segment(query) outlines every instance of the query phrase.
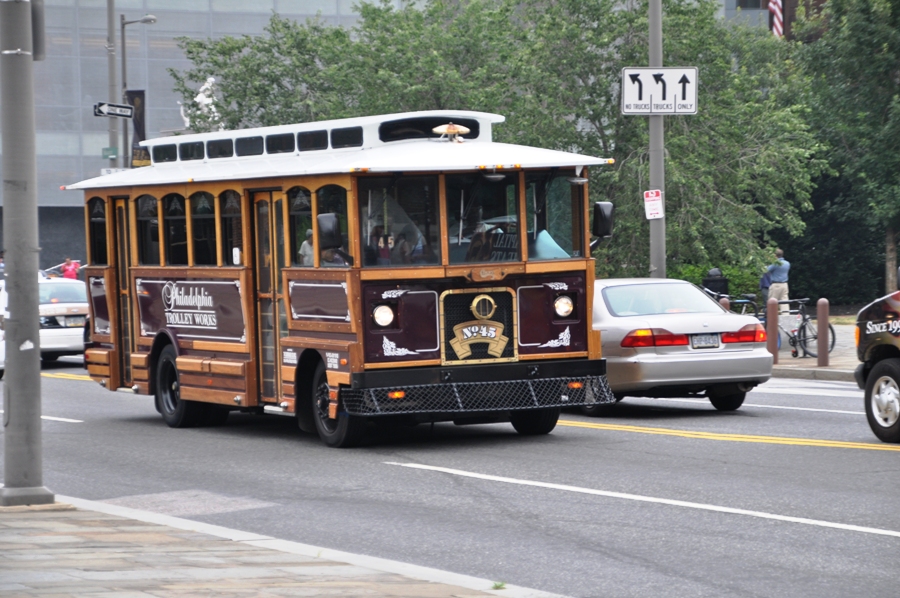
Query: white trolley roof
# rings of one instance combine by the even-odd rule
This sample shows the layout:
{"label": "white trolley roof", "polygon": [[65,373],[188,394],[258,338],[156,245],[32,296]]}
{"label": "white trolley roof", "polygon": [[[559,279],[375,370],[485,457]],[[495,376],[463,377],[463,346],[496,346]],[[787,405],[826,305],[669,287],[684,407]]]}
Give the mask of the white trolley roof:
{"label": "white trolley roof", "polygon": [[[468,171],[483,168],[492,169],[572,167],[608,164],[611,160],[519,145],[492,142],[492,125],[506,120],[502,115],[481,112],[440,110],[402,113],[296,124],[158,138],[140,143],[152,154],[154,146],[213,141],[279,134],[318,131],[350,127],[361,127],[363,136],[362,147],[243,156],[164,162],[85,180],[65,187],[69,190],[93,189],[97,188],[207,182],[212,181],[360,172]],[[382,141],[379,137],[379,128],[382,123],[398,120],[436,117],[456,123],[466,119],[479,121],[479,137],[457,143],[442,139],[408,139],[400,141]]]}

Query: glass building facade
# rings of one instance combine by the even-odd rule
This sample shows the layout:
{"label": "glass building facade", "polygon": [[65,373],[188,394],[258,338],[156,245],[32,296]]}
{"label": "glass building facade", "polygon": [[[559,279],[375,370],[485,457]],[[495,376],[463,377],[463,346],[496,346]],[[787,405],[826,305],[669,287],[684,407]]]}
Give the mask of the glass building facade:
{"label": "glass building facade", "polygon": [[[85,259],[82,193],[60,190],[60,186],[100,175],[101,169],[110,167],[110,161],[102,157],[103,148],[109,147],[108,118],[93,116],[93,105],[99,102],[123,103],[120,97],[109,98],[107,43],[107,0],[45,0],[46,59],[34,64],[40,240],[42,248],[41,266],[48,267],[62,262],[64,258]],[[126,26],[127,88],[145,91],[145,122],[147,138],[154,138],[184,127],[168,68],[185,69],[191,67],[176,43],[177,37],[203,38],[262,34],[273,13],[300,21],[319,16],[326,24],[350,26],[356,21],[352,0],[115,0],[115,46],[117,87],[121,89],[121,61],[120,14],[133,21],[149,13],[157,17],[156,24],[133,24]],[[119,119],[117,146],[121,146],[122,123],[129,124],[129,142],[133,132],[129,121]]]}

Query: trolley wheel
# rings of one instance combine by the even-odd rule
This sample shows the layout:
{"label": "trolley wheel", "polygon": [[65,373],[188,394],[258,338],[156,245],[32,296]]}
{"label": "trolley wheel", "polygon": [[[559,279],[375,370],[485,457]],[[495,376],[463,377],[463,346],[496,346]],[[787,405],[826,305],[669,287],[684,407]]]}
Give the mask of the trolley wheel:
{"label": "trolley wheel", "polygon": [[197,402],[180,399],[178,372],[176,366],[176,352],[172,346],[168,345],[161,351],[156,370],[156,399],[159,410],[165,422],[169,427],[178,428],[197,426],[202,422],[206,413],[206,405]]}
{"label": "trolley wheel", "polygon": [[709,396],[709,399],[712,405],[719,411],[734,411],[740,408],[744,401],[746,396],[746,392],[739,392],[731,394],[718,396]]}
{"label": "trolley wheel", "polygon": [[[813,357],[817,357],[818,345],[818,328],[816,323],[812,320],[808,320],[802,324],[797,334],[800,346],[805,353]],[[829,337],[828,342],[828,352],[831,353],[835,344],[835,332],[833,326],[829,323],[828,333]]]}
{"label": "trolley wheel", "polygon": [[329,447],[341,448],[355,446],[363,436],[365,429],[365,420],[359,417],[352,416],[344,411],[338,410],[338,416],[335,420],[328,417],[329,391],[324,363],[320,362],[316,368],[311,387],[312,405],[315,426],[321,440]]}
{"label": "trolley wheel", "polygon": [[865,410],[868,422],[874,434],[883,442],[900,443],[900,359],[888,359],[877,363],[868,376],[865,392]]}
{"label": "trolley wheel", "polygon": [[556,427],[561,411],[560,407],[550,408],[535,409],[512,411],[510,418],[511,424],[518,433],[522,435],[542,435],[550,433]]}
{"label": "trolley wheel", "polygon": [[624,397],[623,395],[614,393],[615,401],[614,403],[604,403],[588,405],[583,405],[579,408],[582,414],[592,417],[601,417],[610,415],[614,410],[617,403],[622,401]]}

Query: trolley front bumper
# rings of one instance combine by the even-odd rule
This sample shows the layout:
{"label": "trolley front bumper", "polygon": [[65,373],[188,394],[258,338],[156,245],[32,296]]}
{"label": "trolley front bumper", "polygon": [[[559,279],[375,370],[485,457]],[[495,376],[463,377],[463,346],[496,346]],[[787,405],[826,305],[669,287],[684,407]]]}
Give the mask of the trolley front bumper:
{"label": "trolley front bumper", "polygon": [[503,412],[552,407],[567,407],[615,402],[606,379],[606,360],[576,360],[534,361],[465,366],[450,366],[375,370],[351,374],[351,386],[340,390],[342,408],[352,415],[374,416],[404,414],[461,414],[485,412]]}

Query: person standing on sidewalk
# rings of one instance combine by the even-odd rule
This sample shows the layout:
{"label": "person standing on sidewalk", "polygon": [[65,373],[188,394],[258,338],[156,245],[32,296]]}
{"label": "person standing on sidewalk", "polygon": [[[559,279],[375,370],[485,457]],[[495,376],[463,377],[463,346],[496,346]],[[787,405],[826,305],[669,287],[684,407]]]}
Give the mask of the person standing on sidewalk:
{"label": "person standing on sidewalk", "polygon": [[[771,283],[768,294],[769,299],[773,298],[779,301],[787,301],[789,297],[788,277],[790,268],[790,263],[784,257],[783,249],[777,248],[775,252],[776,261],[767,267],[767,272],[771,279]],[[779,306],[781,314],[789,311],[789,304],[783,304]]]}

